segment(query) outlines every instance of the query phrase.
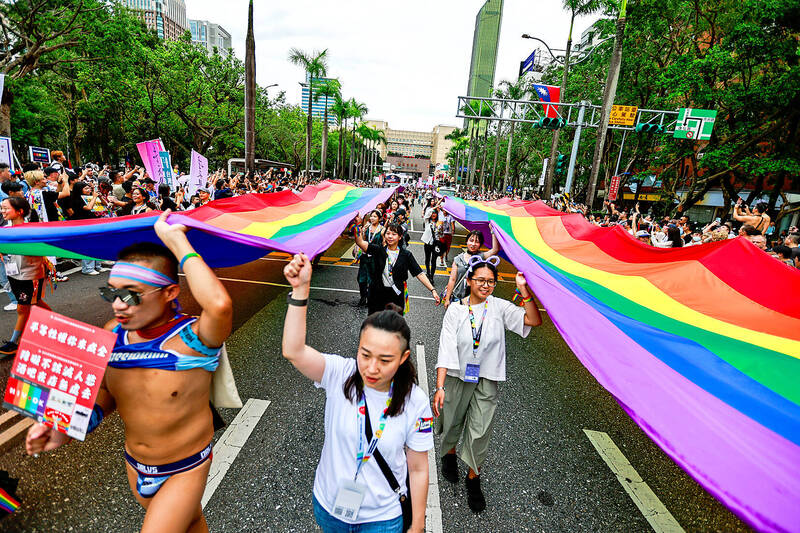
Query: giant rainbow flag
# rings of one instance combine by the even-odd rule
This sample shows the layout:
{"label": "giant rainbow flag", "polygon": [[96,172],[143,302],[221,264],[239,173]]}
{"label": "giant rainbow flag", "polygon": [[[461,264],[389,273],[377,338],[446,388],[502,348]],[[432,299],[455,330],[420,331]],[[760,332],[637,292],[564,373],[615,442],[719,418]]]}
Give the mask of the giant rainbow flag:
{"label": "giant rainbow flag", "polygon": [[[313,257],[330,247],[357,214],[363,215],[390,197],[396,188],[357,188],[343,182],[331,180],[316,186],[307,186],[298,194],[288,190],[269,194],[253,194],[214,201],[200,208],[170,215],[167,221],[186,225],[190,229],[187,233],[189,240],[211,267],[234,266],[258,259],[271,249],[291,253],[303,252]],[[151,212],[118,218],[29,224],[0,229],[0,253],[7,253],[68,258],[114,260],[121,249],[135,242],[146,241],[158,242],[153,226],[161,212]]]}
{"label": "giant rainbow flag", "polygon": [[447,198],[443,207],[469,229],[494,230],[508,259],[523,273],[572,351],[650,438],[699,483],[745,521],[761,531],[800,531],[800,272],[764,254],[743,238],[678,249],[657,249],[632,239],[622,228],[598,228],[579,215],[555,211],[543,203],[504,199],[489,203]]}

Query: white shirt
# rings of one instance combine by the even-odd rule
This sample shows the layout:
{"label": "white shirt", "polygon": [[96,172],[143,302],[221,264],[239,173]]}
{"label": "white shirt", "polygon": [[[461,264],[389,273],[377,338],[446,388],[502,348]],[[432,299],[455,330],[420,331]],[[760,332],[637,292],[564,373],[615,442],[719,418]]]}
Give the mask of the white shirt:
{"label": "white shirt", "polygon": [[[531,327],[524,324],[525,309],[506,300],[489,296],[486,301],[488,308],[482,331],[481,339],[476,358],[473,354],[473,339],[468,306],[454,303],[448,307],[442,325],[437,363],[437,368],[448,368],[447,374],[464,380],[467,363],[480,363],[480,377],[496,381],[506,381],[505,362],[506,358],[505,333],[506,328],[524,338],[529,334]],[[476,327],[480,327],[480,323],[483,312],[483,306],[473,306],[473,313],[475,317]]]}
{"label": "white shirt", "polygon": [[[358,452],[360,427],[358,422],[357,401],[351,402],[344,396],[343,383],[356,371],[356,359],[325,353],[325,368],[322,381],[314,385],[326,390],[325,425],[325,439],[314,482],[314,495],[323,507],[332,514],[336,496],[342,481],[352,481],[357,469],[356,457]],[[403,412],[397,416],[388,418],[377,448],[391,469],[400,487],[405,491],[407,470],[405,447],[415,451],[424,452],[433,449],[432,414],[428,397],[418,386],[414,385],[405,403]],[[368,487],[358,515],[352,523],[390,520],[403,514],[398,498],[372,456],[362,467],[357,482]],[[386,406],[389,392],[381,392],[365,386],[364,390],[373,432],[377,429],[380,417]],[[364,449],[369,444],[364,435]]]}

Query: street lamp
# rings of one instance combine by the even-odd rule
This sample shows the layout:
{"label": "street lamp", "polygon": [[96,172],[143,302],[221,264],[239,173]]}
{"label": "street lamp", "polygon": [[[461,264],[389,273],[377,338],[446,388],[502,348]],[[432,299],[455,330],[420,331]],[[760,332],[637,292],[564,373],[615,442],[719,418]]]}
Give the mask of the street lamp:
{"label": "street lamp", "polygon": [[[610,37],[596,43],[594,46],[587,51],[582,50],[578,53],[579,60],[570,63],[576,65],[581,63],[587,59],[601,44],[614,39],[614,37]],[[551,49],[548,44],[541,39],[531,36],[528,34],[522,34],[521,38],[535,40],[544,44],[554,61],[558,62],[563,64],[564,60],[555,55],[552,51],[563,51],[559,49]]]}
{"label": "street lamp", "polygon": [[264,86],[264,90],[266,90],[272,87],[276,87],[280,84],[277,83],[273,83],[275,84],[271,84],[265,87]]}

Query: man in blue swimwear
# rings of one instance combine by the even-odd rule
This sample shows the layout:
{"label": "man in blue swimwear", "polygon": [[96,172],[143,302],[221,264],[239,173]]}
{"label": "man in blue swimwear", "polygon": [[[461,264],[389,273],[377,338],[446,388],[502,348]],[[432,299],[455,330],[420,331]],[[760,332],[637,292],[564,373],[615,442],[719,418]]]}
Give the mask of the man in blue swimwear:
{"label": "man in blue swimwear", "polygon": [[[214,433],[209,395],[212,372],[216,369],[220,348],[232,330],[232,302],[224,286],[187,241],[184,225],[167,223],[168,210],[156,222],[154,229],[166,247],[151,243],[140,243],[123,250],[109,277],[108,287],[101,288],[101,296],[112,303],[115,318],[105,326],[119,335],[89,425],[90,431],[116,408],[125,424],[125,453],[127,473],[134,496],[146,510],[142,532],[204,532],[209,530],[200,505],[210,467],[211,443]],[[26,446],[29,454],[52,450],[69,441],[68,437],[39,423],[29,429]],[[202,309],[198,319],[177,313],[177,300],[180,290],[177,280],[179,266],[184,271],[190,291]]]}

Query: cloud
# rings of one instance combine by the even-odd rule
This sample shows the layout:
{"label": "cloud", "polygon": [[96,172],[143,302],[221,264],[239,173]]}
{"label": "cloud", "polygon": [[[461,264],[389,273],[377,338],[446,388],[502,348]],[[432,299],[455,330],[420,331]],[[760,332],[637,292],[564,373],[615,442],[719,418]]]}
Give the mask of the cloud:
{"label": "cloud", "polygon": [[[367,105],[370,118],[388,121],[392,128],[428,131],[438,124],[458,125],[461,121],[455,117],[457,96],[465,95],[476,15],[485,0],[407,0],[403,2],[364,0],[340,0],[336,2],[322,2],[318,0],[293,0],[277,6],[271,0],[256,0],[254,4],[254,24],[258,83],[263,86],[278,83],[271,91],[285,90],[290,103],[300,103],[300,81],[304,81],[304,73],[286,60],[291,47],[307,51],[328,49],[330,75],[341,79],[345,98],[353,97]],[[520,39],[521,33],[527,33],[542,38],[555,48],[565,48],[569,26],[569,14],[561,9],[560,2],[532,2],[528,0],[505,0],[495,82],[516,79],[519,63],[535,46],[533,41]],[[188,18],[208,20],[219,24],[232,34],[235,55],[243,59],[248,0],[187,0]],[[581,32],[598,17],[578,18],[573,40],[579,41]]]}

